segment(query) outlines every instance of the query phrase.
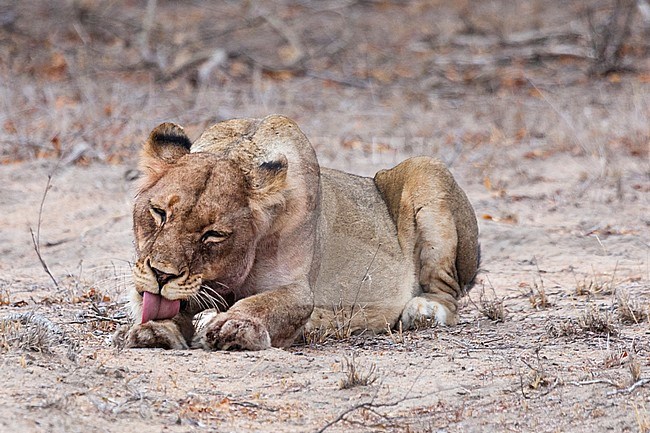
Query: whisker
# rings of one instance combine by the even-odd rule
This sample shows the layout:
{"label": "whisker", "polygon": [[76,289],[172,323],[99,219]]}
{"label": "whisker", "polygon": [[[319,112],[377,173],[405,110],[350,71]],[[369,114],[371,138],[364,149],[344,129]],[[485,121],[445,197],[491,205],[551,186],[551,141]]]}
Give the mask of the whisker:
{"label": "whisker", "polygon": [[188,302],[189,302],[191,308],[195,305],[197,305],[201,310],[204,307],[201,301],[195,293],[188,298]]}
{"label": "whisker", "polygon": [[[213,281],[213,283],[215,283],[227,289],[230,289],[230,287],[225,284],[218,281]],[[203,285],[202,287],[209,287],[204,285]],[[212,290],[215,290],[211,288],[209,288]]]}
{"label": "whisker", "polygon": [[198,294],[194,295],[201,309],[208,309],[210,308],[210,304],[209,302],[200,291],[196,293]]}
{"label": "whisker", "polygon": [[[206,285],[201,285],[201,288],[204,289],[203,294],[208,297],[212,301],[216,308],[221,309],[222,306],[224,311],[228,308],[228,304],[221,294],[220,294],[213,288]],[[228,287],[225,285],[220,283],[224,287]]]}
{"label": "whisker", "polygon": [[201,291],[200,296],[199,296],[205,306],[205,309],[209,309],[214,308],[221,310],[219,304],[217,300],[211,296]]}

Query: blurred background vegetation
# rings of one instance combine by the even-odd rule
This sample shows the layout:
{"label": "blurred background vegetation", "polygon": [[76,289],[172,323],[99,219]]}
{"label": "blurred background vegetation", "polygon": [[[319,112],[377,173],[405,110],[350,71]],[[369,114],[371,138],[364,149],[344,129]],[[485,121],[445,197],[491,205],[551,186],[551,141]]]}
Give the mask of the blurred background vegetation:
{"label": "blurred background vegetation", "polygon": [[119,163],[133,159],[140,143],[158,122],[170,120],[183,124],[194,138],[207,126],[219,120],[279,112],[295,118],[311,138],[323,161],[350,168],[361,158],[397,159],[412,153],[443,154],[449,163],[463,150],[524,143],[528,157],[542,157],[557,150],[606,158],[608,152],[622,152],[647,159],[650,133],[648,87],[650,83],[650,7],[646,0],[507,0],[421,1],[379,0],[186,1],[3,0],[0,4],[0,162],[7,164],[37,158],[61,158],[65,164]]}

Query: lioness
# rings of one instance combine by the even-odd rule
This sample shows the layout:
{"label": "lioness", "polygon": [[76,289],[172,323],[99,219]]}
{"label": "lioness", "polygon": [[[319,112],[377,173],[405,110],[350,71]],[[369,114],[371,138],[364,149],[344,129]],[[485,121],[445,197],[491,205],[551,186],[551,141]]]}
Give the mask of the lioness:
{"label": "lioness", "polygon": [[[290,345],[302,331],[341,326],[352,332],[363,330],[382,332],[400,322],[405,330],[426,318],[445,325],[457,323],[457,300],[472,286],[479,262],[478,230],[475,214],[467,198],[442,162],[428,157],[411,158],[392,169],[379,171],[372,179],[320,167],[313,148],[296,124],[286,117],[275,115],[260,119],[240,119],[221,122],[206,130],[193,144],[180,126],[166,122],[154,128],[144,146],[140,164],[146,176],[136,197],[133,216],[137,256],[130,305],[136,324],[130,329],[126,343],[131,347],[230,349],[256,350]],[[193,316],[212,307],[218,311],[205,325],[195,329]]]}

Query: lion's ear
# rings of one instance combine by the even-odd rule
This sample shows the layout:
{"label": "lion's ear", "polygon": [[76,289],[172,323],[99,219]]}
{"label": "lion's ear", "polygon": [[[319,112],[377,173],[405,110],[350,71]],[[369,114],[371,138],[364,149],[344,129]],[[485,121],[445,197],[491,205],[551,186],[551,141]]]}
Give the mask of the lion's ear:
{"label": "lion's ear", "polygon": [[147,160],[158,160],[168,164],[172,164],[185,154],[189,153],[191,146],[191,142],[182,127],[173,123],[162,123],[152,130],[143,148],[143,162],[147,162]]}
{"label": "lion's ear", "polygon": [[264,162],[254,169],[250,176],[251,186],[256,193],[271,193],[279,191],[285,187],[288,168],[288,164],[287,159],[284,155],[280,155],[279,157],[271,161]]}

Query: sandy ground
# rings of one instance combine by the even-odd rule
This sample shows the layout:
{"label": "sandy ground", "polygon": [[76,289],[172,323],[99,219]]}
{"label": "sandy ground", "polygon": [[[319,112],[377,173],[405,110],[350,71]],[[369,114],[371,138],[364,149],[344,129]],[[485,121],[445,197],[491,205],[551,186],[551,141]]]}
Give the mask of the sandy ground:
{"label": "sandy ground", "polygon": [[[475,7],[428,2],[327,2],[271,2],[270,16],[285,20],[311,51],[304,70],[279,73],[266,57],[281,51],[265,49],[264,42],[287,37],[267,24],[241,20],[243,2],[225,2],[223,7],[199,12],[159,1],[159,22],[174,28],[157,34],[162,42],[157,53],[173,67],[196,54],[187,18],[199,22],[211,13],[224,18],[199,29],[200,43],[219,43],[222,28],[234,22],[249,33],[227,39],[234,44],[206,82],[197,84],[190,72],[167,81],[135,63],[135,44],[113,34],[135,32],[133,23],[142,23],[141,6],[92,8],[92,2],[78,2],[89,10],[65,32],[47,32],[46,24],[29,33],[29,21],[15,5],[1,6],[0,48],[13,60],[0,64],[0,78],[10,77],[12,85],[2,88],[0,194],[0,432],[139,432],[143,431],[394,432],[650,432],[650,107],[648,46],[639,30],[625,52],[636,69],[599,77],[589,76],[587,31],[577,1],[559,9],[546,7],[547,2],[484,2]],[[373,336],[363,335],[259,352],[120,350],[111,339],[117,329],[129,324],[123,307],[133,259],[131,208],[138,146],[158,121],[171,120],[185,124],[192,138],[214,120],[237,116],[261,116],[275,111],[295,118],[312,141],[322,165],[367,175],[417,154],[437,156],[447,163],[474,205],[480,224],[483,261],[478,283],[463,304],[459,326]],[[309,40],[315,21],[333,33],[331,39]],[[57,283],[48,277],[35,252],[30,229],[37,235],[41,256]],[[351,364],[368,385],[342,386],[351,375]],[[116,59],[123,59],[126,72],[113,73]],[[50,13],[54,20],[68,19],[64,9]],[[343,37],[350,41],[340,52],[334,42]],[[389,38],[377,29],[394,28]],[[51,45],[38,42],[45,32]]]}
{"label": "sandy ground", "polygon": [[[2,167],[2,285],[5,298],[2,314],[30,312],[51,321],[50,354],[11,349],[2,355],[3,396],[1,424],[3,431],[173,431],[317,431],[345,414],[329,431],[640,431],[648,416],[650,390],[647,386],[627,391],[634,382],[628,366],[636,361],[641,369],[640,379],[647,378],[650,367],[650,329],[647,322],[626,324],[619,322],[620,293],[647,307],[650,294],[648,267],[649,231],[647,162],[627,157],[613,158],[607,166],[621,178],[584,179],[583,172],[593,166],[593,158],[559,154],[512,165],[520,149],[507,149],[487,189],[485,178],[477,179],[457,162],[456,174],[479,214],[484,268],[457,327],[428,329],[389,336],[367,336],[253,353],[208,353],[200,351],[118,350],[108,340],[117,323],[125,321],[121,299],[129,283],[128,263],[133,259],[130,213],[130,166],[61,167],[55,170],[44,206],[40,237],[42,254],[59,283],[57,290],[39,266],[28,228],[36,229],[39,204],[53,163],[39,161]],[[611,321],[611,332],[581,328],[562,332],[571,317],[578,323],[590,311]],[[375,368],[375,383],[341,390],[351,359],[362,372]],[[507,313],[503,322],[492,321],[481,311],[501,300]]]}

